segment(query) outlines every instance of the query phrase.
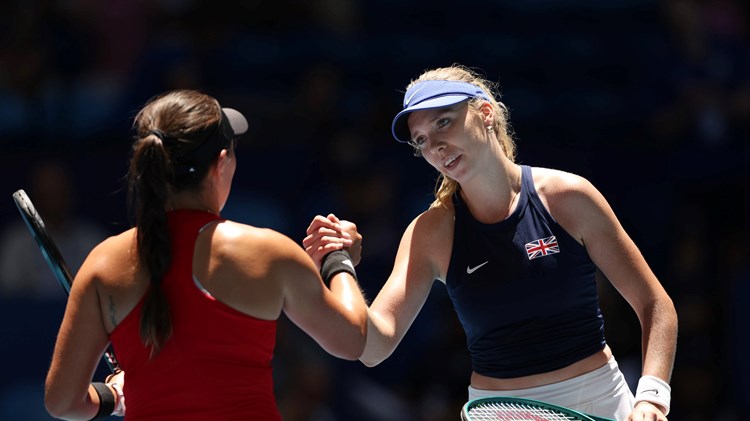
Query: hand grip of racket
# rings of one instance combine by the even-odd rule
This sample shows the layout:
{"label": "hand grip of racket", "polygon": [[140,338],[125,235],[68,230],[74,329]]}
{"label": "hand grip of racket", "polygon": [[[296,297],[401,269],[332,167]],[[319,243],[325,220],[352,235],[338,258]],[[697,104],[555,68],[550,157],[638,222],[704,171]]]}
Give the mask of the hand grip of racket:
{"label": "hand grip of racket", "polygon": [[[28,196],[22,188],[13,193],[13,198],[18,209],[32,236],[36,241],[45,260],[54,274],[56,278],[67,294],[69,294],[73,278],[69,269],[62,255],[46,229],[44,222]],[[109,368],[114,374],[122,370],[119,365],[110,344],[103,357]]]}

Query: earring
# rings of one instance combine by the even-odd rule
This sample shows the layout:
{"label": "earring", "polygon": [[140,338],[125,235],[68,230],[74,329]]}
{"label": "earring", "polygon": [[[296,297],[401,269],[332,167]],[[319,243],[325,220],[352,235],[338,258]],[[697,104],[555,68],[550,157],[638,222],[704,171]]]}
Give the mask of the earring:
{"label": "earring", "polygon": [[493,133],[494,132],[494,128],[491,126],[487,126],[487,128],[486,126],[487,130],[489,133]]}

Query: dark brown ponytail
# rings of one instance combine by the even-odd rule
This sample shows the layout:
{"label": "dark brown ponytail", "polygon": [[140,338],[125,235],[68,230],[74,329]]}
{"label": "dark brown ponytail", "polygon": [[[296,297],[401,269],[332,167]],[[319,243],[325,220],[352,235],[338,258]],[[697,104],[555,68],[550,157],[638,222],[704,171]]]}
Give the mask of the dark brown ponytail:
{"label": "dark brown ponytail", "polygon": [[135,143],[129,173],[129,186],[130,202],[135,214],[135,222],[137,229],[137,248],[139,260],[149,275],[151,287],[145,298],[141,318],[140,333],[143,343],[150,348],[153,356],[173,333],[168,301],[161,287],[162,280],[171,263],[171,252],[169,235],[167,227],[166,203],[173,176],[169,157],[161,139],[156,134],[151,134]]}
{"label": "dark brown ponytail", "polygon": [[150,287],[145,298],[141,316],[140,335],[144,344],[151,349],[151,356],[156,355],[173,333],[168,299],[162,288],[162,283],[171,263],[172,255],[167,220],[167,211],[171,194],[183,191],[198,191],[214,157],[210,155],[198,160],[186,158],[203,144],[207,133],[214,133],[223,118],[219,102],[207,95],[193,90],[176,90],[154,98],[136,116],[134,124],[137,134],[133,148],[128,177],[129,202],[137,233],[137,255],[141,266],[149,277]]}

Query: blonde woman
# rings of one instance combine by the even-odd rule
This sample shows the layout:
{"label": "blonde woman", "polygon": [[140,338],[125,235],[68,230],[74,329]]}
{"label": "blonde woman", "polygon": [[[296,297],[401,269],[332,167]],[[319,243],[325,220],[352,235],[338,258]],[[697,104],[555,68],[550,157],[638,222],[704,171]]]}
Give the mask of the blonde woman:
{"label": "blonde woman", "polygon": [[[392,129],[395,139],[410,146],[440,173],[434,204],[412,221],[403,235],[390,276],[371,305],[366,349],[360,360],[369,367],[379,364],[394,351],[424,304],[435,278],[444,283],[465,331],[473,367],[467,399],[492,396],[513,396],[540,400],[619,421],[665,420],[670,406],[670,378],[676,350],[677,318],[673,303],[599,191],[585,178],[558,170],[515,164],[515,145],[510,133],[507,109],[495,96],[495,86],[463,65],[427,70],[407,86],[402,109],[393,120]],[[636,311],[642,327],[643,371],[635,396],[631,393],[606,341],[594,276],[599,268]],[[336,236],[336,221],[319,216],[313,220],[304,243],[313,259],[319,260],[326,249],[318,249]]]}

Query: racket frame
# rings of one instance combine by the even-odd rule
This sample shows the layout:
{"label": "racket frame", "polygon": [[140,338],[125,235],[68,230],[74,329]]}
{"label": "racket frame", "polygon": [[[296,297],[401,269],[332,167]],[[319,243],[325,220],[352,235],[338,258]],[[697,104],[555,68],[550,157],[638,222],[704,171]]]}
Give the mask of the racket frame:
{"label": "racket frame", "polygon": [[[61,253],[52,238],[47,231],[43,220],[30,199],[23,189],[18,189],[12,196],[17,207],[26,225],[37,244],[45,260],[65,292],[69,295],[73,281],[73,277]],[[110,344],[107,348],[103,357],[109,368],[112,373],[117,373],[121,370]]]}
{"label": "racket frame", "polygon": [[[572,421],[615,421],[608,418],[594,416],[586,414],[567,408],[541,401],[530,399],[514,397],[497,396],[495,397],[487,397],[474,399],[463,405],[461,412],[461,417],[462,421],[474,421],[477,419],[472,417],[471,411],[484,405],[497,404],[515,404],[527,407],[547,410],[561,414],[560,415],[575,418],[568,418]],[[506,420],[511,418],[500,418],[499,416],[498,420]]]}

